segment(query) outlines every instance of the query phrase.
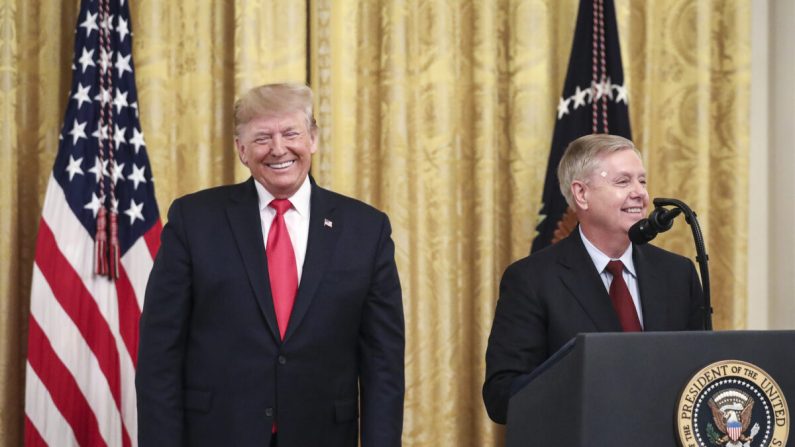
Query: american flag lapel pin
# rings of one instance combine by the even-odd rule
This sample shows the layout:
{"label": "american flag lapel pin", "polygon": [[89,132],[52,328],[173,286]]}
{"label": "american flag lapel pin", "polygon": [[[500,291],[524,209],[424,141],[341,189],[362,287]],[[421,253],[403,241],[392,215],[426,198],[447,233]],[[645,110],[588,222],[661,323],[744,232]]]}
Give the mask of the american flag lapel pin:
{"label": "american flag lapel pin", "polygon": [[333,222],[329,219],[325,218],[324,221],[324,227],[333,228]]}

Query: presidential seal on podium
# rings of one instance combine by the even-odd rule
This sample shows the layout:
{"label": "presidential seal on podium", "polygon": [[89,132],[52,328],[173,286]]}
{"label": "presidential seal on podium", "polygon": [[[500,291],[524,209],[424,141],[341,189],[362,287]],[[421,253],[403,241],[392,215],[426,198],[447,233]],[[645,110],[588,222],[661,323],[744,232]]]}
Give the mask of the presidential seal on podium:
{"label": "presidential seal on podium", "polygon": [[790,425],[788,405],[781,389],[774,379],[762,369],[750,363],[737,360],[724,360],[708,365],[696,373],[685,386],[679,399],[675,418],[680,445],[684,447],[782,447],[786,445]]}

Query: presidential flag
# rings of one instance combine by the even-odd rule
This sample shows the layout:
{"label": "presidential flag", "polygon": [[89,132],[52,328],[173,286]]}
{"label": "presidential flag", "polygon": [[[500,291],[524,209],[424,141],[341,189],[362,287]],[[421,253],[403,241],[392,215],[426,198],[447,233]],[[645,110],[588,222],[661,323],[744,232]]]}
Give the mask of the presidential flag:
{"label": "presidential flag", "polygon": [[136,446],[137,421],[134,378],[138,346],[138,324],[147,280],[159,242],[161,225],[154,193],[152,173],[139,120],[132,54],[132,29],[126,0],[82,0],[76,28],[71,90],[60,135],[59,146],[47,188],[39,227],[32,281],[25,397],[25,445],[30,446]]}
{"label": "presidential flag", "polygon": [[606,133],[623,136],[631,140],[627,92],[624,82],[617,25],[613,0],[581,0],[565,84],[557,108],[557,115],[545,180],[541,209],[531,252],[539,250],[565,237],[576,226],[576,217],[567,204],[560,191],[557,174],[557,167],[568,144],[579,137],[593,133]]}

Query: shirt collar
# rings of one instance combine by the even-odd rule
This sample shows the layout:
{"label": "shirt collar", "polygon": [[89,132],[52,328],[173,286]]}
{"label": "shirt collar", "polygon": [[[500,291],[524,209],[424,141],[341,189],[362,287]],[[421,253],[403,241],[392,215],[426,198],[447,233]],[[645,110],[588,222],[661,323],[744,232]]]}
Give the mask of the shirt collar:
{"label": "shirt collar", "polygon": [[[581,227],[578,227],[580,236],[588,253],[590,256],[596,268],[600,274],[604,271],[611,258],[602,252],[592,243],[587,238],[583,232]],[[637,277],[635,272],[632,254],[633,245],[630,243],[628,247],[619,259],[623,263],[625,268],[633,277]]]}
{"label": "shirt collar", "polygon": [[[309,215],[310,208],[311,188],[311,184],[308,175],[302,184],[293,196],[288,198],[290,201],[294,210],[298,212],[300,215],[305,217]],[[266,209],[275,197],[262,185],[255,179],[254,183],[257,191],[259,203],[259,209],[262,210]]]}

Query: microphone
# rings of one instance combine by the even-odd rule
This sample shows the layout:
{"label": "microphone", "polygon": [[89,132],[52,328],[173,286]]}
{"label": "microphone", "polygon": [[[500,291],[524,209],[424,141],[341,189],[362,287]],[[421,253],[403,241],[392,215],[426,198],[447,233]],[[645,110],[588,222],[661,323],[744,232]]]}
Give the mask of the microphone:
{"label": "microphone", "polygon": [[641,219],[631,227],[628,232],[630,240],[634,243],[640,245],[644,244],[652,240],[660,233],[670,230],[672,227],[674,218],[682,212],[679,208],[668,209],[661,207],[656,207],[651,213],[648,218]]}

